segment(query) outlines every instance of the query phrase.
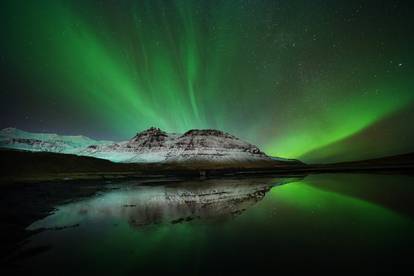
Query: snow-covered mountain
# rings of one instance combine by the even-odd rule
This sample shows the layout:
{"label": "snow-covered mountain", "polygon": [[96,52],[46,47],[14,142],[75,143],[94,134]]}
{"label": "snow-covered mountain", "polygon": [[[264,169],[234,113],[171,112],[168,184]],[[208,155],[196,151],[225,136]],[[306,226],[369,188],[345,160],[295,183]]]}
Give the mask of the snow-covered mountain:
{"label": "snow-covered mountain", "polygon": [[230,134],[218,130],[208,129],[202,130],[194,129],[181,134],[164,132],[158,128],[153,127],[138,133],[131,140],[120,142],[96,141],[84,136],[64,136],[52,134],[31,133],[12,128],[7,128],[0,131],[0,147],[32,151],[41,151],[61,153],[67,153],[110,160],[115,162],[130,163],[179,163],[184,164],[217,163],[228,164],[264,162],[282,162],[291,160],[279,159],[275,160],[264,153],[257,147]]}
{"label": "snow-covered mountain", "polygon": [[167,133],[157,128],[151,128],[139,133],[129,141],[117,143],[101,145],[92,145],[85,149],[81,154],[115,161],[132,163],[139,162],[222,162],[271,160],[270,158],[253,145],[243,141],[234,136],[224,132],[210,129],[202,130],[190,130],[183,134]]}
{"label": "snow-covered mountain", "polygon": [[34,133],[28,132],[14,128],[7,128],[0,130],[0,147],[31,151],[46,152],[77,154],[86,148],[91,145],[100,145],[114,142],[109,141],[97,141],[84,136],[68,136],[49,133]]}

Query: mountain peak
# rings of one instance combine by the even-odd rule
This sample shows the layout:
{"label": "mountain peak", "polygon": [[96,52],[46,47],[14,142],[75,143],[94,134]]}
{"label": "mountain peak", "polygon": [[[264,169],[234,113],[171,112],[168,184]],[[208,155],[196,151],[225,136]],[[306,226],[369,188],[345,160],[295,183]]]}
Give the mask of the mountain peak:
{"label": "mountain peak", "polygon": [[161,137],[166,137],[169,135],[164,131],[163,131],[159,128],[153,127],[151,127],[141,132],[139,132],[130,140],[133,141],[138,141],[144,139],[148,139],[151,137],[158,137],[161,139],[163,138]]}
{"label": "mountain peak", "polygon": [[151,127],[141,132],[163,132],[161,129],[153,126],[151,126]]}
{"label": "mountain peak", "polygon": [[227,133],[220,130],[212,129],[191,129],[183,134],[182,137],[189,136],[214,136],[221,137],[225,138],[238,139],[238,138],[232,135]]}

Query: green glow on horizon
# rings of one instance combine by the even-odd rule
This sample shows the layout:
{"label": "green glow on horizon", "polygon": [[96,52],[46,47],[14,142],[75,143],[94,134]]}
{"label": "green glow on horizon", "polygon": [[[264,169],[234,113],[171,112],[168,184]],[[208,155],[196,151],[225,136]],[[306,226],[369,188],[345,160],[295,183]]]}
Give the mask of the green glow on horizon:
{"label": "green glow on horizon", "polygon": [[265,148],[271,154],[284,157],[288,157],[292,156],[300,158],[312,151],[334,143],[355,134],[392,113],[404,107],[414,99],[414,95],[408,88],[399,90],[398,88],[386,87],[381,95],[378,95],[374,101],[367,97],[349,102],[333,103],[330,112],[322,112],[315,117],[309,116],[297,121],[291,133],[286,133],[286,138],[276,142],[274,146],[270,145]]}

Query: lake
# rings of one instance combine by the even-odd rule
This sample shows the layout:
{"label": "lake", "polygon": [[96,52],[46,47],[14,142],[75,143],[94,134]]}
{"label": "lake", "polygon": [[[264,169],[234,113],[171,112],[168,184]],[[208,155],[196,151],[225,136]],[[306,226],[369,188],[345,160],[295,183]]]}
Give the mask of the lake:
{"label": "lake", "polygon": [[414,253],[414,177],[409,175],[365,174],[321,174],[304,176],[227,177],[218,179],[166,179],[111,181],[68,181],[61,183],[42,183],[5,188],[1,196],[2,241],[2,269],[24,272],[48,274],[135,274],[146,273],[225,274],[239,272],[269,271],[275,273],[284,271],[313,270],[336,271],[361,269],[369,272],[409,268]]}

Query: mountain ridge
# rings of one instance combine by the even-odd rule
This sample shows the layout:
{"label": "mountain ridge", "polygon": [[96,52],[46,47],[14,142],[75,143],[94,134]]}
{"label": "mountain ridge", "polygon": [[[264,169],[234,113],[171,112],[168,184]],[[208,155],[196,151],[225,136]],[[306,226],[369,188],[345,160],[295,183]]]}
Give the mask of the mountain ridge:
{"label": "mountain ridge", "polygon": [[228,163],[235,167],[239,163],[265,162],[282,164],[286,162],[292,163],[301,161],[268,156],[256,146],[244,141],[233,135],[223,131],[214,129],[192,129],[182,133],[168,133],[156,127],[152,127],[138,133],[129,140],[119,142],[107,141],[97,141],[82,135],[72,136],[59,135],[51,133],[32,133],[13,128],[7,128],[0,131],[0,147],[12,149],[41,152],[47,152],[71,154],[99,158],[121,163],[189,163],[193,162],[204,163]]}

